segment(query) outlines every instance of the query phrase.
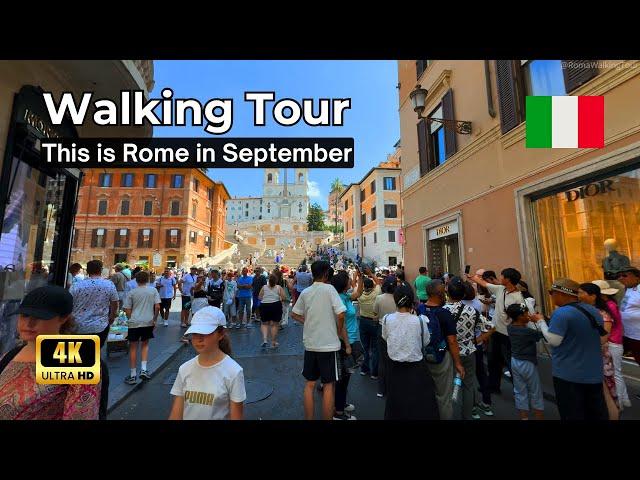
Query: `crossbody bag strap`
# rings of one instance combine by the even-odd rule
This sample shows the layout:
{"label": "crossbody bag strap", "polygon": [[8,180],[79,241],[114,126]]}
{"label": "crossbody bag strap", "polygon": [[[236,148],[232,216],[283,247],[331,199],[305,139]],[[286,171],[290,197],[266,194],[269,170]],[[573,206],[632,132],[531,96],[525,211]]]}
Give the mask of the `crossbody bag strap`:
{"label": "crossbody bag strap", "polygon": [[14,347],[14,348],[5,354],[5,356],[0,359],[0,375],[3,371],[18,353],[23,349],[25,345],[21,345],[21,346]]}
{"label": "crossbody bag strap", "polygon": [[597,330],[600,336],[604,336],[608,334],[604,328],[598,323],[593,315],[585,309],[576,303],[571,303],[567,305],[576,309],[583,313],[589,320],[593,328]]}

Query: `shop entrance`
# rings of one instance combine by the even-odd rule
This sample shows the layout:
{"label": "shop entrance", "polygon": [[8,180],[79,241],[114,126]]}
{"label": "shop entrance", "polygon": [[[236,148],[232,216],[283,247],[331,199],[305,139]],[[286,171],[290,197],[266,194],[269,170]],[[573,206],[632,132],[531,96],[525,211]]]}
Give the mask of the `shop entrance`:
{"label": "shop entrance", "polygon": [[427,266],[432,277],[440,277],[445,273],[450,273],[456,275],[462,275],[459,245],[457,220],[450,223],[431,228],[427,232]]}

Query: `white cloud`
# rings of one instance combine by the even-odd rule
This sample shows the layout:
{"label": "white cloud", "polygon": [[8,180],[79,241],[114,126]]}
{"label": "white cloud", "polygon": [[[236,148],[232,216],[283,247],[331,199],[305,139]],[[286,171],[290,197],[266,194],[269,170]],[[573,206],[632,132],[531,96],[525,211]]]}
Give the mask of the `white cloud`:
{"label": "white cloud", "polygon": [[308,194],[310,198],[321,198],[322,196],[321,192],[320,191],[318,182],[314,181],[308,181],[308,182],[309,187]]}

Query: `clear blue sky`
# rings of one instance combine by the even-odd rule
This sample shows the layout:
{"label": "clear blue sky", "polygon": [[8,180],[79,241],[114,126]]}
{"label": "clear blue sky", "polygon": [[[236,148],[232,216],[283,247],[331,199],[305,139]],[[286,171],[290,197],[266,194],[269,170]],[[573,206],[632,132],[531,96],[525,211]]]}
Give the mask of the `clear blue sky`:
{"label": "clear blue sky", "polygon": [[[399,125],[397,91],[397,61],[305,61],[301,60],[279,61],[154,61],[155,86],[151,98],[160,98],[160,91],[167,86],[174,90],[174,98],[196,98],[203,103],[212,98],[234,98],[233,128],[224,136],[229,137],[353,137],[355,141],[355,167],[351,169],[310,169],[309,179],[312,183],[311,202],[319,202],[326,210],[328,192],[332,180],[339,176],[345,184],[359,181],[369,169],[386,159],[386,155],[393,152],[393,146],[399,138]],[[273,120],[269,106],[274,103],[267,103],[266,126],[253,127],[253,105],[244,101],[244,91],[276,91],[276,100],[287,97],[300,101],[304,98],[352,98],[352,107],[344,113],[344,127],[309,127],[304,122],[290,127],[282,127]],[[208,173],[211,178],[224,182],[231,196],[261,196],[263,169],[210,169]],[[198,126],[172,127],[155,126],[153,134],[157,137],[204,137],[211,136]]]}

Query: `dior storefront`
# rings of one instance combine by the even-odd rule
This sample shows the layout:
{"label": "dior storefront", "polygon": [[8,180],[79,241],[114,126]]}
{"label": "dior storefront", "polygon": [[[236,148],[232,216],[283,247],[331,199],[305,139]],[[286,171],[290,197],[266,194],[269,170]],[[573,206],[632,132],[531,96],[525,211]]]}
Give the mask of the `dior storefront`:
{"label": "dior storefront", "polygon": [[581,283],[601,279],[613,280],[617,270],[629,265],[640,266],[640,145],[635,145],[527,186],[516,191],[522,255],[528,278],[540,279],[535,286],[537,298],[544,299],[546,311],[550,311],[549,298],[545,294],[555,277],[570,278]]}

